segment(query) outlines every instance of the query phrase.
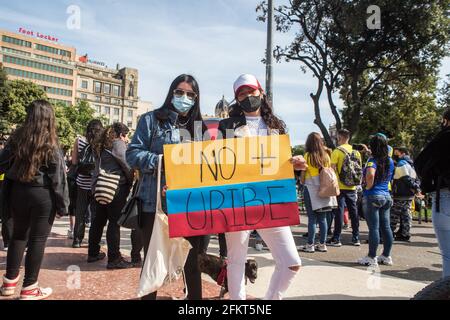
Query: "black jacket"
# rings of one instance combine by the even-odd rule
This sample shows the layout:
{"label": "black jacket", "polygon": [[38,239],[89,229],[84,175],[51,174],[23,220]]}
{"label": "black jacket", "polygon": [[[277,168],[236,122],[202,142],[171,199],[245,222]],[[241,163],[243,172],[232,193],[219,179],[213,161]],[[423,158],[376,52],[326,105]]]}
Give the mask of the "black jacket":
{"label": "black jacket", "polygon": [[422,151],[414,161],[414,165],[417,173],[421,180],[421,187],[424,192],[433,192],[439,189],[450,188],[450,127],[446,127],[440,132],[436,136]]}
{"label": "black jacket", "polygon": [[[65,216],[68,212],[69,201],[68,186],[66,176],[66,168],[64,158],[61,152],[55,151],[54,156],[52,161],[46,165],[41,166],[35,176],[32,182],[26,184],[32,187],[51,187],[54,193],[55,205],[57,213]],[[8,202],[11,185],[12,182],[19,182],[17,169],[17,165],[14,161],[13,156],[8,143],[5,148],[0,153],[0,173],[5,173],[5,182],[3,188],[3,203],[4,210],[9,210]]]}
{"label": "black jacket", "polygon": [[[235,116],[225,119],[221,120],[219,123],[218,130],[222,136],[223,139],[230,138],[234,138],[235,136],[234,131],[240,127],[245,126],[246,124],[246,119],[244,115],[238,115],[240,116]],[[227,130],[229,134],[227,137]]]}

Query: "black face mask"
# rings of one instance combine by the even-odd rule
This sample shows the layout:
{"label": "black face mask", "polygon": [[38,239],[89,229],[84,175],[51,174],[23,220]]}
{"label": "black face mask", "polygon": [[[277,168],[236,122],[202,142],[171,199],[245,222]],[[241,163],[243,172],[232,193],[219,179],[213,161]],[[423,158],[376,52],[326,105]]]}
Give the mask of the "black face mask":
{"label": "black face mask", "polygon": [[244,112],[249,113],[251,113],[257,111],[261,106],[262,102],[260,97],[258,96],[249,96],[241,102],[239,103]]}

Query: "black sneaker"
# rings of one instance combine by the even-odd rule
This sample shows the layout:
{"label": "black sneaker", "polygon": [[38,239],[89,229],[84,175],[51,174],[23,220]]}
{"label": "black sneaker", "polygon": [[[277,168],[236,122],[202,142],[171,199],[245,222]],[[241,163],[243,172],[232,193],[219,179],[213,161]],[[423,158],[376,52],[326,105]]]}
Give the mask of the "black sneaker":
{"label": "black sneaker", "polygon": [[355,238],[353,238],[352,241],[352,245],[355,246],[361,246],[361,243],[359,239]]}
{"label": "black sneaker", "polygon": [[127,261],[121,257],[120,258],[114,261],[110,262],[108,262],[107,267],[107,269],[123,269],[132,268],[133,266],[133,264],[132,263]]}
{"label": "black sneaker", "polygon": [[81,241],[74,241],[72,245],[72,248],[81,248]]}
{"label": "black sneaker", "polygon": [[411,242],[410,237],[398,236],[396,236],[395,239],[395,241],[406,242]]}
{"label": "black sneaker", "polygon": [[339,240],[331,239],[327,241],[327,244],[330,246],[337,247],[341,247],[342,245],[342,244]]}
{"label": "black sneaker", "polygon": [[103,252],[99,252],[99,254],[95,256],[88,256],[87,262],[90,263],[96,262],[102,260],[106,257],[106,254]]}
{"label": "black sneaker", "polygon": [[143,264],[142,259],[132,259],[131,263],[133,268],[142,268]]}

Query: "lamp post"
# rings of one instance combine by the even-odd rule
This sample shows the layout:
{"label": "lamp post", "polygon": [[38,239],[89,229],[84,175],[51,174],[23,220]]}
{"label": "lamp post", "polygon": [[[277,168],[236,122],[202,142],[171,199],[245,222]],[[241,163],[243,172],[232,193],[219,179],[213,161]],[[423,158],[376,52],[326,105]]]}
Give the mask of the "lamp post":
{"label": "lamp post", "polygon": [[273,34],[273,24],[272,26],[273,18],[273,0],[268,0],[268,5],[267,28],[267,37],[266,60],[266,93],[270,101],[274,100],[273,99],[273,90],[272,67],[273,53],[272,55],[273,48],[272,40]]}

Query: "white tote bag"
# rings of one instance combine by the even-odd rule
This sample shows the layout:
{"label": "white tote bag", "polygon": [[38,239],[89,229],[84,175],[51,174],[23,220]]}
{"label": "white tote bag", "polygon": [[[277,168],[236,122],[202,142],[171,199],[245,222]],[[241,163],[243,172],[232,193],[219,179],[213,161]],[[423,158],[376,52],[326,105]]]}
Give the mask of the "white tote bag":
{"label": "white tote bag", "polygon": [[[138,297],[142,297],[160,289],[173,281],[177,281],[182,275],[185,280],[184,273],[184,266],[191,247],[190,243],[184,238],[169,238],[168,216],[163,211],[161,205],[161,168],[162,156],[160,154],[158,164],[157,187],[157,194],[155,219],[151,238],[141,275],[138,293]],[[187,296],[187,288],[186,286],[185,299]]]}

